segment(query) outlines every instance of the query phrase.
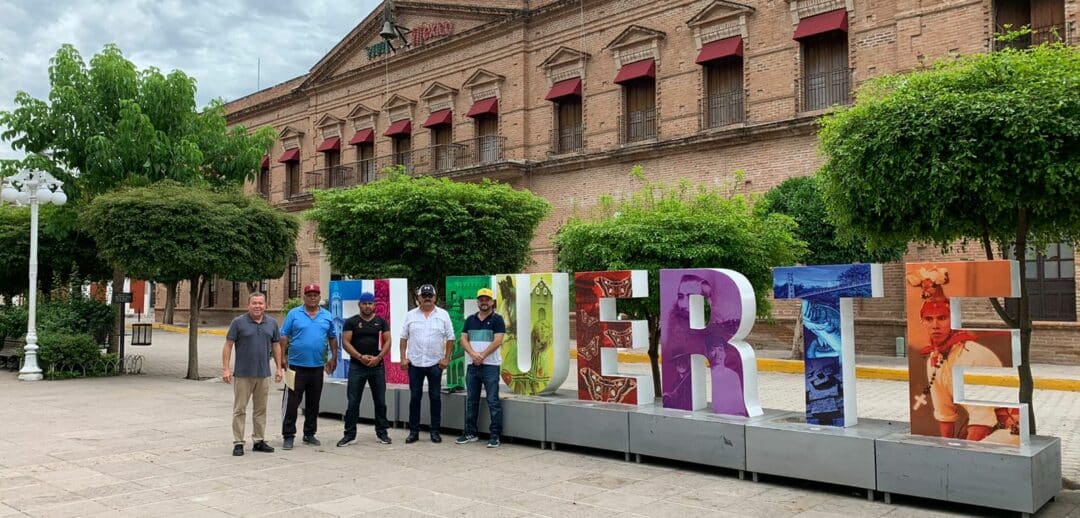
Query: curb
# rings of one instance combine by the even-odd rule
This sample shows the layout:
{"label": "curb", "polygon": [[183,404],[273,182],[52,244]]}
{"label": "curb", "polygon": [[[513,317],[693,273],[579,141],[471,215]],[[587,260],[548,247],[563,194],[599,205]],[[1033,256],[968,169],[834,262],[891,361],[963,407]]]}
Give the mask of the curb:
{"label": "curb", "polygon": [[[856,378],[898,381],[908,381],[908,370],[904,368],[856,366]],[[804,362],[797,360],[757,358],[758,371],[794,374],[804,373]],[[1019,379],[1014,376],[977,374],[968,373],[964,375],[966,383],[976,385],[1006,387],[1019,387]],[[1046,378],[1034,378],[1035,389],[1075,392],[1080,392],[1080,379]],[[649,364],[649,359],[646,353],[619,351],[618,360],[624,363]],[[154,323],[152,328],[177,333],[186,334],[189,328],[182,326]],[[198,333],[216,336],[225,336],[227,331],[219,329],[200,329]],[[576,350],[570,350],[571,359],[577,358]]]}

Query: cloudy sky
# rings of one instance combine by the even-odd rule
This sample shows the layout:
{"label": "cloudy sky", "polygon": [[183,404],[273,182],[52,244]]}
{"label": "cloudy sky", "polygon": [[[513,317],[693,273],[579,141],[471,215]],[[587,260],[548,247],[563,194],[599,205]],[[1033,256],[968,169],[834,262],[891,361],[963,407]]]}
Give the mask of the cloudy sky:
{"label": "cloudy sky", "polygon": [[[49,89],[47,72],[49,59],[63,43],[72,43],[87,61],[105,45],[114,42],[139,69],[154,66],[166,72],[177,68],[198,80],[197,102],[201,106],[214,98],[235,99],[305,73],[331,48],[380,3],[376,0],[43,0],[0,0],[0,110],[12,110],[15,94],[22,89],[37,98],[46,99]],[[5,142],[0,142],[0,159],[22,156]]]}

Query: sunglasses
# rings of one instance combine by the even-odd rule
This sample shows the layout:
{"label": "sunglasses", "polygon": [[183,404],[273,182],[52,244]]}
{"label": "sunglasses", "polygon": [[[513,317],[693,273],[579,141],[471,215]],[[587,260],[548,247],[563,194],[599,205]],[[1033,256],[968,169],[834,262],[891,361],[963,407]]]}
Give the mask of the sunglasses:
{"label": "sunglasses", "polygon": [[420,296],[423,299],[430,299],[435,297],[434,295],[430,294],[424,294]]}

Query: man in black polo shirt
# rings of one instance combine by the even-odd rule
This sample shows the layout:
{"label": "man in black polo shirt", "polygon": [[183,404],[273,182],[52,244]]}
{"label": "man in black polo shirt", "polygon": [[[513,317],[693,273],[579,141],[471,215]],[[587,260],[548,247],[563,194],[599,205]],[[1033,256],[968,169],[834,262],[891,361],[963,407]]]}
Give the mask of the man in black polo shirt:
{"label": "man in black polo shirt", "polygon": [[[270,352],[272,347],[276,383],[281,381],[283,373],[281,367],[281,336],[276,320],[265,314],[265,295],[253,292],[249,297],[248,312],[234,319],[228,329],[223,350],[223,381],[234,386],[233,428],[234,444],[233,456],[244,455],[244,433],[247,403],[252,400],[254,452],[273,452],[274,448],[268,445],[264,439],[270,370]],[[234,370],[229,367],[234,347],[236,352]]]}
{"label": "man in black polo shirt", "polygon": [[387,433],[389,422],[386,417],[385,391],[386,387],[386,377],[383,359],[389,353],[390,341],[389,325],[384,319],[375,314],[375,296],[369,292],[363,292],[359,299],[360,313],[349,318],[343,325],[342,341],[346,352],[350,358],[347,391],[347,406],[344,435],[336,446],[342,447],[355,441],[359,410],[365,381],[370,385],[374,403],[376,436],[378,441],[383,444],[390,444],[391,440]]}

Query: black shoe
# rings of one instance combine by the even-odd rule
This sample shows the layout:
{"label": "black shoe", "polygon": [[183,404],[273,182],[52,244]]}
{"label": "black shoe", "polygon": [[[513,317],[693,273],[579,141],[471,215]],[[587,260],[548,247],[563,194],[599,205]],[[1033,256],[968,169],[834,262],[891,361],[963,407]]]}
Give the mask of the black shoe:
{"label": "black shoe", "polygon": [[439,432],[431,432],[430,437],[431,442],[436,443],[441,443],[442,441],[441,436]]}
{"label": "black shoe", "polygon": [[321,446],[321,442],[313,435],[311,436],[304,436],[302,440],[303,443],[314,446]]}
{"label": "black shoe", "polygon": [[336,446],[338,447],[342,447],[346,446],[355,442],[355,438],[351,438],[347,436],[346,436],[337,442]]}
{"label": "black shoe", "polygon": [[377,441],[381,444],[393,444],[391,439],[386,432],[382,432],[377,434]]}
{"label": "black shoe", "polygon": [[417,442],[419,439],[418,433],[410,433],[405,440],[406,444],[411,444]]}
{"label": "black shoe", "polygon": [[293,449],[294,445],[294,438],[292,437],[288,437],[283,439],[283,449],[285,450],[289,450]]}
{"label": "black shoe", "polygon": [[269,445],[264,441],[259,441],[254,443],[252,450],[258,452],[271,453],[275,451],[275,449]]}
{"label": "black shoe", "polygon": [[235,456],[243,456],[244,454],[244,448],[243,444],[235,444],[234,447],[232,455]]}

